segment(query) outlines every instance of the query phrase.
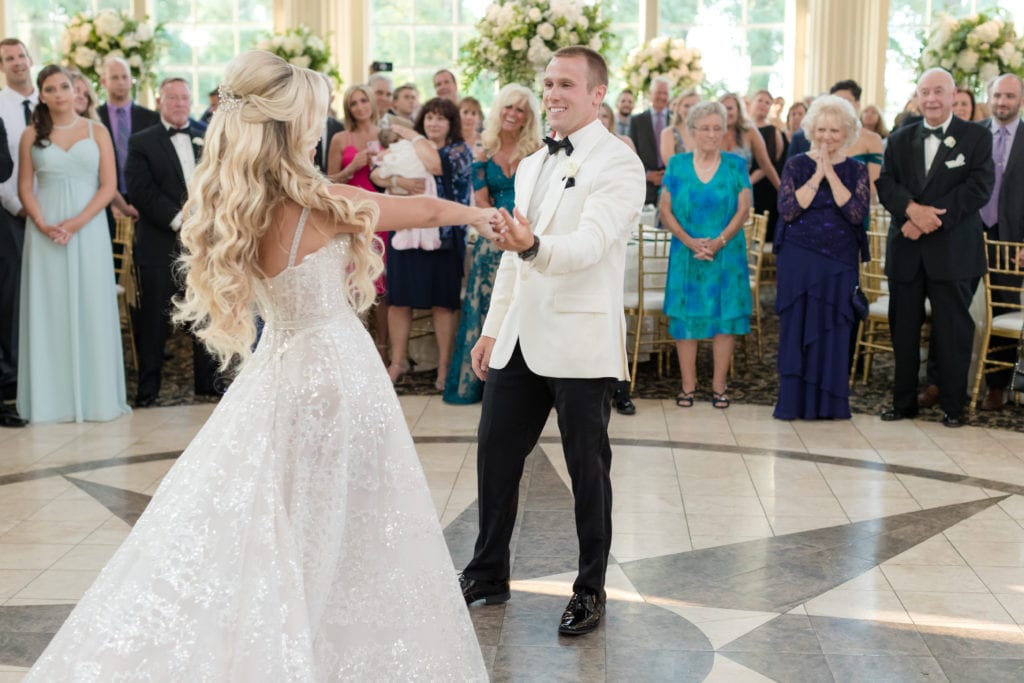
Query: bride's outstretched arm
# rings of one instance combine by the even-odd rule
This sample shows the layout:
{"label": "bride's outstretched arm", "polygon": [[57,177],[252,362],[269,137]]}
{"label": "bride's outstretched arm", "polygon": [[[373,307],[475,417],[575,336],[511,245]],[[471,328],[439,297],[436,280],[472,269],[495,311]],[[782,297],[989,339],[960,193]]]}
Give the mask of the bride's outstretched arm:
{"label": "bride's outstretched arm", "polygon": [[332,185],[331,191],[353,200],[372,201],[381,208],[377,229],[381,231],[452,225],[470,225],[485,238],[493,240],[496,236],[493,226],[501,220],[495,208],[476,208],[445,200],[426,196],[399,197],[370,192],[348,185]]}

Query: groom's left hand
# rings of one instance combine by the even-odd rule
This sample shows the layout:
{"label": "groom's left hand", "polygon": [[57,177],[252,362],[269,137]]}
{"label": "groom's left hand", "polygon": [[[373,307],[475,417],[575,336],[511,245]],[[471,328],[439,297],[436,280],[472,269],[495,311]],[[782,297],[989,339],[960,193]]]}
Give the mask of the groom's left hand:
{"label": "groom's left hand", "polygon": [[498,236],[494,244],[504,251],[522,252],[530,248],[533,244],[535,239],[529,221],[518,209],[514,209],[514,217],[503,207],[500,211],[502,219],[497,228]]}

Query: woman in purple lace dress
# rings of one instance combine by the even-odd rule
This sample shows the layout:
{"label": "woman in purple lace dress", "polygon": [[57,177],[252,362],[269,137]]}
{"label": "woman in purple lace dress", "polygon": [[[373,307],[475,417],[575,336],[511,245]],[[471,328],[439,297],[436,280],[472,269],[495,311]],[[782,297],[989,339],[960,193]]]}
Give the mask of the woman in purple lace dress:
{"label": "woman in purple lace dress", "polygon": [[789,158],[783,171],[778,200],[781,223],[774,239],[778,268],[777,308],[780,318],[778,365],[780,384],[774,417],[781,419],[849,418],[848,354],[854,315],[852,299],[858,280],[859,260],[868,258],[864,221],[870,206],[870,184],[865,164],[845,156],[839,151],[856,139],[860,124],[851,105],[837,96],[823,96],[814,101],[801,125],[812,144],[810,152]]}

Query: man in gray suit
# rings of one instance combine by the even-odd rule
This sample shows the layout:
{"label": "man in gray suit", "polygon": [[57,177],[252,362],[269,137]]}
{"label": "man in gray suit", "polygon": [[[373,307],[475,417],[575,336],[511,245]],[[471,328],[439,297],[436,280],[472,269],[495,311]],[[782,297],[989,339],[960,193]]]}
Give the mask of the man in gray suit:
{"label": "man in gray suit", "polygon": [[[992,114],[991,118],[981,123],[990,129],[993,135],[993,161],[995,168],[995,185],[990,200],[981,210],[981,216],[988,239],[1019,242],[1024,240],[1024,181],[1024,131],[1020,130],[1020,111],[1022,96],[1022,82],[1019,76],[1004,73],[989,86],[988,99]],[[1005,391],[1010,379],[1010,370],[1002,370],[986,376],[988,390],[981,404],[981,410],[1000,410],[1005,403]],[[989,358],[1013,363],[1015,359],[1015,351],[1011,349],[1004,352],[989,353]],[[1013,297],[1013,293],[1000,290],[993,290],[993,301],[1008,303]],[[1003,282],[1004,276],[992,274],[993,281],[1003,285],[1020,286],[1019,277]],[[993,314],[998,315],[1016,310],[993,305]]]}

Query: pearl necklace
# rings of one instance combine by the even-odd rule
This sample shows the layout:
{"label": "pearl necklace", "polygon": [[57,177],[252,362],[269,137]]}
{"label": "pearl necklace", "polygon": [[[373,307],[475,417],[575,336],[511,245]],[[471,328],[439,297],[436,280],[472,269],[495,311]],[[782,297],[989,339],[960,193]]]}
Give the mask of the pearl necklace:
{"label": "pearl necklace", "polygon": [[715,168],[719,164],[721,159],[721,155],[720,154],[715,158],[714,162],[707,166],[703,166],[698,163],[696,154],[693,158],[693,163],[696,170],[700,173],[706,173]]}
{"label": "pearl necklace", "polygon": [[73,127],[77,124],[80,118],[77,114],[74,119],[70,123],[63,125],[58,125],[55,123],[51,126],[55,130],[65,130],[69,129]]}

